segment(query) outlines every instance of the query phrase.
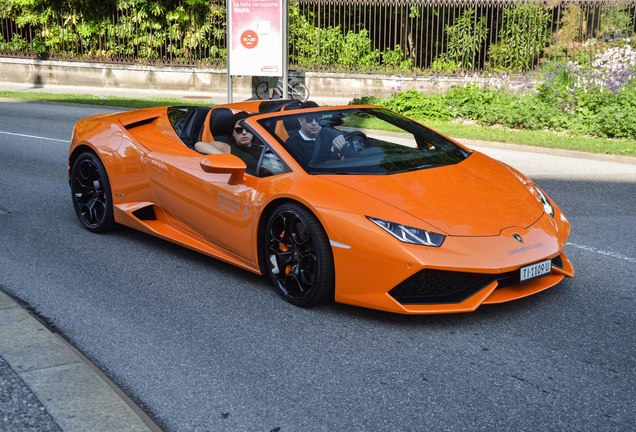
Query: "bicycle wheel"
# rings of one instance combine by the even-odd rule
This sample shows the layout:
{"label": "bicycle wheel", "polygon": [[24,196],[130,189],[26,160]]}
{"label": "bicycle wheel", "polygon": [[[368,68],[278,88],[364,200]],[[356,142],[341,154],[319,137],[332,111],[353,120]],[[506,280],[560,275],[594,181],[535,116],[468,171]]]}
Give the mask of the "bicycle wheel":
{"label": "bicycle wheel", "polygon": [[309,90],[305,85],[300,83],[296,83],[290,87],[290,97],[301,102],[306,102],[309,97]]}
{"label": "bicycle wheel", "polygon": [[262,82],[257,85],[256,90],[256,95],[259,99],[263,100],[268,98],[268,83],[266,82]]}

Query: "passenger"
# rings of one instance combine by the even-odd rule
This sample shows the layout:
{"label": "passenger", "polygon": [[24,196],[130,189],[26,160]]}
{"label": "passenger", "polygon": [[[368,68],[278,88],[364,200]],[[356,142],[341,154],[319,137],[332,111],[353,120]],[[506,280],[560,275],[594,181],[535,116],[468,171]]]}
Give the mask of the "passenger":
{"label": "passenger", "polygon": [[[342,133],[332,128],[324,128],[320,125],[321,115],[319,112],[312,112],[298,118],[300,128],[289,133],[289,138],[285,141],[293,150],[297,150],[305,163],[309,163],[313,159],[320,161],[343,158],[343,151],[347,144],[345,139]],[[308,101],[300,105],[298,109],[319,107],[314,101]]]}
{"label": "passenger", "polygon": [[252,133],[242,126],[241,121],[250,115],[246,112],[242,111],[233,115],[230,121],[230,128],[228,132],[229,142],[231,148],[230,152],[243,160],[246,164],[248,173],[254,174],[264,146],[259,143],[254,141]]}

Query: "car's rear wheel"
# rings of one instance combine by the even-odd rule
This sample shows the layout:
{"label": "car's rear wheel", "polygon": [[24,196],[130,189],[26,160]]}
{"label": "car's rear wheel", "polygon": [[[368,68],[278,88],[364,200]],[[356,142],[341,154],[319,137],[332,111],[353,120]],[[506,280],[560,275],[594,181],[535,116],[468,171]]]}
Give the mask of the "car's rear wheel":
{"label": "car's rear wheel", "polygon": [[77,157],[71,170],[70,183],[73,203],[77,216],[84,227],[93,232],[106,232],[115,226],[113,211],[111,190],[106,171],[102,163],[96,155],[90,152],[85,152]]}
{"label": "car's rear wheel", "polygon": [[279,294],[287,301],[298,306],[311,306],[333,299],[334,281],[334,269],[333,258],[328,238],[318,219],[309,210],[295,203],[285,203],[276,208],[270,216],[267,223],[263,245],[265,249],[264,256],[267,262],[268,272]]}

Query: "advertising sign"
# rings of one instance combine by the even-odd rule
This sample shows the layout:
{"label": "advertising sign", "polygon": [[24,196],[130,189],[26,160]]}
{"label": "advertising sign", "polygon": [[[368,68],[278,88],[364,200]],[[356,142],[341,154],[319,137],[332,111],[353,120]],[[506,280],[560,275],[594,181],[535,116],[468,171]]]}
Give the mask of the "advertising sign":
{"label": "advertising sign", "polygon": [[267,76],[283,76],[283,71],[283,19],[282,6],[283,0],[228,0],[229,34],[229,71],[230,75]]}

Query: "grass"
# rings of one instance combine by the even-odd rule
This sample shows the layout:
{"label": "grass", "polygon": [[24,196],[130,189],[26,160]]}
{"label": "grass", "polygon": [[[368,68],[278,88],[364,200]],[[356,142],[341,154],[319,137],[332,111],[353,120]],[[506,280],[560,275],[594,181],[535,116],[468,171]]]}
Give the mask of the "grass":
{"label": "grass", "polygon": [[0,98],[20,99],[34,101],[44,101],[81,104],[133,108],[142,108],[169,105],[192,106],[210,106],[212,104],[203,100],[193,100],[174,98],[151,98],[145,99],[111,96],[99,96],[80,94],[58,94],[39,92],[26,92],[0,91]]}
{"label": "grass", "polygon": [[[448,136],[460,138],[528,145],[540,147],[573,150],[596,153],[631,156],[636,157],[636,140],[605,139],[587,136],[576,136],[546,131],[520,130],[492,127],[487,127],[435,120],[423,122],[428,126]],[[0,91],[0,97],[6,98],[27,100],[85,104],[117,107],[138,108],[167,105],[207,106],[212,105],[204,100],[193,100],[173,98],[155,98],[143,99],[109,96],[98,96],[78,94],[55,94],[49,93]],[[374,128],[373,122],[365,121],[361,127]]]}
{"label": "grass", "polygon": [[[636,156],[636,140],[608,139],[588,136],[578,136],[546,131],[526,130],[464,124],[452,121],[424,120],[423,124],[450,137],[528,145],[538,147],[572,150],[595,153],[630,156]],[[371,129],[387,129],[384,122],[371,118],[361,118],[354,126]]]}
{"label": "grass", "polygon": [[426,125],[448,136],[471,139],[529,145],[539,147],[564,149],[595,153],[631,156],[636,156],[636,140],[618,139],[609,139],[586,136],[578,136],[539,130],[531,130],[511,129],[500,127],[485,127],[461,124],[453,122],[433,121],[427,121]]}

